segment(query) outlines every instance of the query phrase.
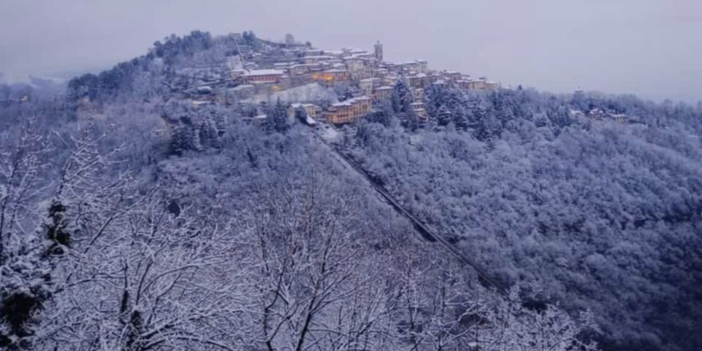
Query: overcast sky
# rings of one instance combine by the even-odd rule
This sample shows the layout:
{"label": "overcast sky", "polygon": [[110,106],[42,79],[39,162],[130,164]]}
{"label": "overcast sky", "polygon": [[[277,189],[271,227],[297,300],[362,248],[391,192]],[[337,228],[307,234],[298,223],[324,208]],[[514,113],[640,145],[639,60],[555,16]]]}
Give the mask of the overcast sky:
{"label": "overcast sky", "polygon": [[13,79],[28,74],[52,75],[84,69],[102,68],[144,53],[154,41],[172,33],[185,34],[195,29],[221,34],[252,29],[262,38],[281,39],[289,32],[322,48],[356,47],[370,50],[377,39],[384,43],[386,57],[391,60],[428,59],[432,68],[457,70],[476,76],[484,75],[507,84],[521,84],[555,92],[567,92],[579,88],[616,93],[635,93],[648,98],[695,101],[702,100],[702,0],[337,0],[4,0],[0,0],[0,72]]}

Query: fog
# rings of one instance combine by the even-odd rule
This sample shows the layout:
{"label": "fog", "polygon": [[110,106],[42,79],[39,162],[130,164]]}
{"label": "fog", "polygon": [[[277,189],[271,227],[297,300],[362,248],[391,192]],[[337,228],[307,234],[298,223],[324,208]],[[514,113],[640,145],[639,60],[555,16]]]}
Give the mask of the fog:
{"label": "fog", "polygon": [[146,1],[44,0],[20,1],[3,0],[0,4],[0,70],[7,80],[17,81],[28,75],[60,75],[103,68],[144,53],[154,41],[172,33],[183,35],[197,28],[219,34],[252,30],[262,38],[282,39],[287,32],[320,48],[356,47],[370,49],[377,39],[384,43],[388,60],[428,59],[432,68],[459,70],[474,76],[487,76],[504,84],[531,86],[555,92],[567,92],[579,88],[615,93],[635,93],[647,98],[695,101],[702,100],[702,67],[698,59],[702,53],[702,2],[694,0],[570,0],[499,0],[495,1],[453,0],[416,1],[400,0],[297,0],[240,1],[214,0],[207,1],[157,0]]}

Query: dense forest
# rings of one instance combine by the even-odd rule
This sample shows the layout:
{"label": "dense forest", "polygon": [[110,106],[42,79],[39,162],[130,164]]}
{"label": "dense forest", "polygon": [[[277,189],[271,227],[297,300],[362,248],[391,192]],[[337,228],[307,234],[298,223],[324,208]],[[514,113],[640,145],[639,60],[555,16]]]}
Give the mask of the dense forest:
{"label": "dense forest", "polygon": [[[195,33],[161,40],[145,55],[101,73],[75,77],[60,98],[29,86],[2,86],[0,114],[0,347],[12,350],[590,350],[694,350],[702,344],[697,328],[702,320],[702,268],[700,223],[702,208],[702,106],[647,103],[634,97],[585,93],[554,95],[521,88],[491,92],[466,92],[439,85],[425,91],[429,120],[423,124],[407,105],[407,83],[397,82],[390,102],[376,105],[373,115],[341,129],[340,147],[415,215],[479,262],[510,290],[507,296],[481,284],[471,269],[416,234],[411,224],[375,195],[360,176],[340,165],[310,127],[287,121],[282,103],[266,106],[269,123],[261,127],[250,122],[255,110],[238,100],[195,108],[182,94],[198,84],[183,71],[222,67],[234,51],[233,37]],[[248,31],[241,37],[252,51],[264,50],[269,45]],[[604,110],[604,118],[592,119],[576,111]],[[613,121],[605,115],[627,115],[627,122]]]}
{"label": "dense forest", "polygon": [[[463,249],[483,262],[505,282],[532,285],[544,301],[557,301],[567,309],[591,309],[609,338],[605,348],[691,350],[702,344],[697,327],[702,319],[701,309],[702,229],[702,107],[644,102],[630,96],[618,97],[579,93],[571,96],[556,96],[523,89],[484,94],[466,94],[439,86],[427,92],[433,118],[428,128],[411,133],[411,118],[395,107],[359,125],[354,138],[346,142],[349,153],[417,215],[441,232],[451,236]],[[597,109],[630,116],[626,123],[605,119],[595,120],[571,112]],[[404,88],[396,87],[396,95],[401,96]]]}

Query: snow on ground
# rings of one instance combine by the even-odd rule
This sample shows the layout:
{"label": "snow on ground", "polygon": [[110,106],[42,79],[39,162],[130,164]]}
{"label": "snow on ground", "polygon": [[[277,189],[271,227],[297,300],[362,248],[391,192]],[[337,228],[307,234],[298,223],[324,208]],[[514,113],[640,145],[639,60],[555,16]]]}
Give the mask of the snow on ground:
{"label": "snow on ground", "polygon": [[336,129],[330,125],[326,123],[322,123],[318,130],[318,135],[323,139],[328,142],[332,143],[340,141],[343,135]]}

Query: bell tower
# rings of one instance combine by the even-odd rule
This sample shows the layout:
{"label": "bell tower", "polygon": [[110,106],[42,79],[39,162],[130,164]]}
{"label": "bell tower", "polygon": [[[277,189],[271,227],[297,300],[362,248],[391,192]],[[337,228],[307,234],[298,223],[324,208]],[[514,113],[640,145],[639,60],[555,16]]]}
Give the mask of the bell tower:
{"label": "bell tower", "polygon": [[381,42],[379,40],[374,46],[374,54],[379,63],[383,62],[383,44],[379,43]]}

